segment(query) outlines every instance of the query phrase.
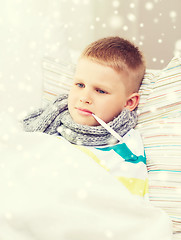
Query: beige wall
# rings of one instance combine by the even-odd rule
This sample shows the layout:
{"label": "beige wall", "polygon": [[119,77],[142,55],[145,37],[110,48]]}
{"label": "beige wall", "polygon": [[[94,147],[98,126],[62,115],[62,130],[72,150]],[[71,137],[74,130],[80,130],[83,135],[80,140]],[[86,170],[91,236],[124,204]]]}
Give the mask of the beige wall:
{"label": "beige wall", "polygon": [[[144,22],[144,28],[139,28],[138,37],[144,36],[144,39],[142,48],[145,53],[148,65],[153,68],[159,68],[166,65],[174,54],[178,54],[180,48],[181,51],[181,43],[179,43],[181,40],[181,0],[162,0],[155,4],[153,10],[145,11],[144,5],[140,5],[139,18],[139,22]],[[140,2],[146,2],[145,0]]]}
{"label": "beige wall", "polygon": [[62,19],[67,25],[67,33],[69,37],[69,46],[75,50],[81,50],[85,45],[94,40],[109,35],[117,35],[128,38],[135,41],[136,44],[144,51],[148,67],[157,69],[164,67],[173,56],[175,47],[177,42],[177,48],[181,48],[181,44],[179,40],[181,41],[181,0],[70,0],[68,1],[62,0]]}

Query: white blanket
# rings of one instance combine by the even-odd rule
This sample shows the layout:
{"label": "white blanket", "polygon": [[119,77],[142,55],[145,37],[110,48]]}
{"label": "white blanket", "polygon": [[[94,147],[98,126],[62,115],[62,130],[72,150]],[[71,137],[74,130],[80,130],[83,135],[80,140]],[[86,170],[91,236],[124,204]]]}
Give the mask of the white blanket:
{"label": "white blanket", "polygon": [[137,198],[129,193],[125,187],[111,175],[85,154],[65,140],[60,140],[55,137],[41,133],[25,133],[20,131],[9,118],[0,117],[0,129],[1,133],[0,144],[0,231],[0,239],[4,240],[104,240],[108,239],[121,240],[168,240],[172,239],[171,232],[171,223],[167,215],[159,209],[154,207],[148,202]]}

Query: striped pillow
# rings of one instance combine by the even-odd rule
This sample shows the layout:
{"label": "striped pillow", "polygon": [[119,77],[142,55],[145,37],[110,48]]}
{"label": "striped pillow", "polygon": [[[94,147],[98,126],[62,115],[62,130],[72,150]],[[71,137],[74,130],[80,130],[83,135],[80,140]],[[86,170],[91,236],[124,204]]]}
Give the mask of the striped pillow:
{"label": "striped pillow", "polygon": [[[153,119],[157,119],[171,116],[175,115],[180,114],[181,108],[180,110],[181,98],[181,86],[180,88],[181,82],[181,58],[173,58],[165,69],[159,71],[154,74],[150,73],[151,74],[146,75],[140,90],[141,96],[143,93],[143,98],[146,94],[147,98],[144,102],[141,98],[140,104],[138,109],[139,115],[139,123],[143,123],[152,121]],[[142,86],[143,88],[146,82],[146,90],[142,91]]]}
{"label": "striped pillow", "polygon": [[72,64],[55,59],[53,58],[48,57],[44,58],[42,63],[43,73],[43,91],[42,102],[43,106],[52,101],[53,101],[56,96],[62,93],[68,93],[69,90],[72,83],[73,75],[75,71],[75,66]]}
{"label": "striped pillow", "polygon": [[143,93],[147,97],[139,107],[139,115],[137,127],[141,133],[143,140],[147,157],[147,166],[149,174],[149,198],[155,206],[160,207],[168,213],[173,222],[173,227],[174,233],[178,236],[179,232],[181,232],[181,58],[173,58],[165,69],[158,72],[150,82],[150,85],[146,86],[149,94]]}
{"label": "striped pillow", "polygon": [[174,232],[181,232],[181,117],[175,118],[169,118],[157,119],[145,124],[139,129],[142,135],[143,141],[145,146],[145,150],[147,158],[147,165],[149,180],[149,196],[150,200],[154,205],[163,209],[168,213],[171,218],[173,222],[173,228]]}
{"label": "striped pillow", "polygon": [[139,91],[140,97],[138,112],[139,113],[141,112],[148,98],[154,87],[155,80],[156,80],[160,72],[160,70],[151,70],[147,69]]}

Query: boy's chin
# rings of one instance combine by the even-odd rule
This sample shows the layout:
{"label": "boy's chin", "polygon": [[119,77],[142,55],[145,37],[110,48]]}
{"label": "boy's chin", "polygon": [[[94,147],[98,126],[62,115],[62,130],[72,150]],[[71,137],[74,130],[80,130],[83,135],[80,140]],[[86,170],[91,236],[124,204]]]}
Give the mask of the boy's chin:
{"label": "boy's chin", "polygon": [[79,119],[73,118],[73,121],[78,124],[80,125],[91,126],[96,126],[101,125],[94,119]]}

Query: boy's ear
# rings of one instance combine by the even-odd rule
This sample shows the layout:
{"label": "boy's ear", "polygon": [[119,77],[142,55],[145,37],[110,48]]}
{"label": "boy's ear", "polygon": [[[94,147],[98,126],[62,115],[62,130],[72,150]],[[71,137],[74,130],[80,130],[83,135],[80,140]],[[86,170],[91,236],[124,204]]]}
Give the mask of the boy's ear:
{"label": "boy's ear", "polygon": [[125,106],[125,108],[130,109],[128,110],[132,111],[138,106],[140,97],[139,93],[134,93],[130,95],[127,100]]}

